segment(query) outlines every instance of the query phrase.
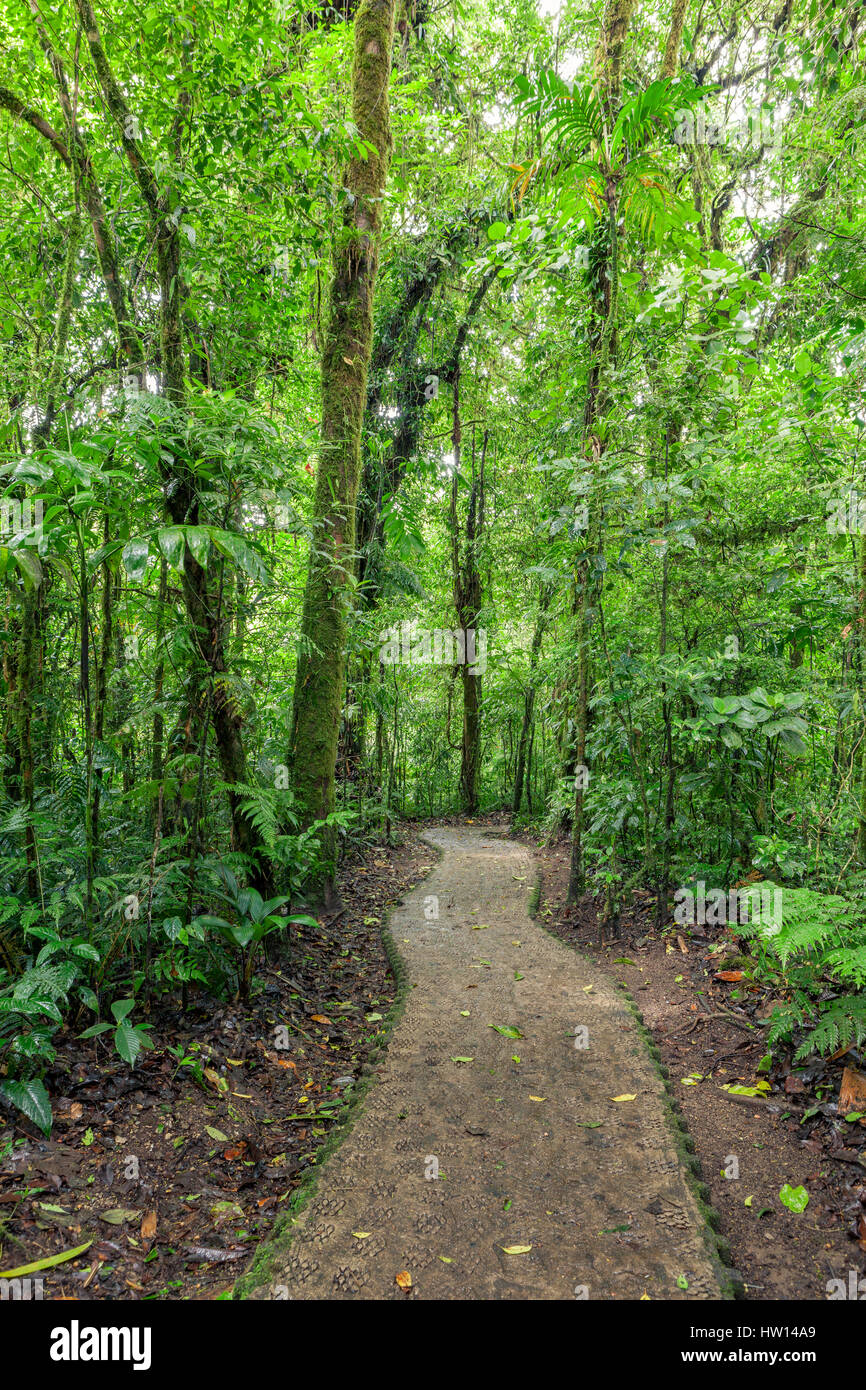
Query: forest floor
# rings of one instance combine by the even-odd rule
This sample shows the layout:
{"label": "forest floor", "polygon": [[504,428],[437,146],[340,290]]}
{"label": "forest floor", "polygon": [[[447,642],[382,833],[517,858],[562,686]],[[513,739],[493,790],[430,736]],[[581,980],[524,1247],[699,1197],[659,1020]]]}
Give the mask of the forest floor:
{"label": "forest floor", "polygon": [[[751,1299],[826,1298],[828,1279],[850,1282],[866,1273],[866,1127],[842,1122],[836,1106],[843,1069],[863,1061],[856,1053],[795,1068],[784,1053],[762,1074],[762,1023],[773,1002],[737,970],[740,945],[722,929],[654,927],[654,901],[639,894],[616,939],[599,945],[596,905],[588,895],[575,910],[565,907],[569,847],[508,838],[504,818],[421,826],[445,857],[403,825],[399,848],[375,849],[340,875],[344,912],[317,930],[302,928],[287,953],[262,964],[251,1004],[221,1002],[192,992],[188,1011],[162,1004],[151,1012],[154,1046],[131,1072],[102,1039],[81,1042],[72,1030],[59,1035],[57,1060],[46,1079],[57,1117],[50,1141],[19,1116],[0,1122],[0,1272],[87,1247],[44,1272],[46,1300],[225,1298],[252,1255],[258,1256],[242,1290],[253,1297],[608,1298],[714,1298],[724,1280],[665,1111],[661,1080],[615,980],[625,983],[663,1055],[736,1267]],[[385,919],[407,971],[403,1009],[381,1060],[397,989],[380,934]],[[729,1098],[721,1083],[753,1085],[760,1075],[770,1086],[766,1101]],[[778,1198],[784,1184],[809,1191],[807,1210],[791,1213]],[[346,1116],[350,1132],[319,1171],[324,1144]],[[540,871],[541,897],[534,925],[526,914],[529,893]],[[314,1175],[313,1198],[298,1218],[292,1200]],[[373,1065],[372,1089],[352,1108],[353,1090]]]}
{"label": "forest floor", "polygon": [[[758,1071],[766,1049],[762,1025],[778,1000],[748,979],[748,962],[739,954],[745,947],[726,928],[673,926],[666,918],[660,932],[655,925],[655,900],[647,893],[637,894],[635,907],[621,919],[618,937],[599,943],[598,906],[588,894],[574,909],[566,906],[569,845],[561,842],[535,854],[543,878],[537,920],[569,944],[586,953],[625,984],[652,1033],[670,1077],[725,1236],[749,1300],[848,1298],[866,1273],[866,1119],[846,1124],[837,1104],[845,1068],[858,1077],[863,1057],[853,1048],[832,1059],[816,1058],[794,1067],[789,1050],[778,1052],[770,1071]],[[806,1189],[810,1201],[803,1212],[790,1211],[778,1197],[785,1184]],[[761,1079],[770,1084],[764,1100],[729,1096],[721,1087],[728,1083],[753,1088]]]}
{"label": "forest floor", "polygon": [[364,862],[346,865],[340,881],[345,910],[336,921],[293,932],[290,950],[260,964],[251,1004],[221,1002],[191,988],[188,1010],[157,1003],[151,1014],[153,1046],[131,1072],[103,1039],[80,1041],[76,1029],[57,1034],[57,1059],[45,1079],[56,1116],[50,1140],[22,1117],[0,1112],[0,1274],[84,1246],[80,1255],[43,1271],[45,1300],[197,1299],[219,1297],[278,1218],[340,1118],[371,1048],[378,1045],[396,987],[378,929],[391,904],[436,856],[405,828],[400,849],[373,850]]}
{"label": "forest floor", "polygon": [[246,1298],[337,1299],[719,1299],[730,1283],[696,1195],[660,1073],[637,1021],[611,976],[531,922],[527,907],[535,875],[531,851],[480,822],[424,830],[443,857],[425,880],[390,915],[390,932],[404,965],[399,1018],[348,1134],[323,1167],[307,1206],[289,1217],[235,1293]]}

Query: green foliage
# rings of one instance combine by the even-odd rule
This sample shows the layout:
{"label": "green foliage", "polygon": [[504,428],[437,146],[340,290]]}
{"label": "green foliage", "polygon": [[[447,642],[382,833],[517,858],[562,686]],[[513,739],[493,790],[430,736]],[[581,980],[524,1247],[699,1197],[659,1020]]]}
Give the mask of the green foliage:
{"label": "green foliage", "polygon": [[[767,1036],[770,1043],[791,1039],[797,1027],[808,1029],[794,1056],[797,1061],[815,1051],[826,1054],[844,1046],[862,1044],[866,1038],[866,926],[858,906],[838,895],[820,893],[807,888],[779,888],[765,881],[749,887],[757,902],[763,893],[771,900],[774,893],[781,899],[781,922],[751,922],[747,930],[761,954],[761,973],[779,972],[783,989],[791,994],[791,1002],[773,1012]],[[849,986],[855,993],[838,995]]]}
{"label": "green foliage", "polygon": [[[58,0],[45,24],[75,99],[87,160],[75,174],[24,109],[68,137],[57,77],[27,6],[0,12],[5,65],[0,111],[4,221],[0,230],[0,489],[7,507],[42,506],[42,527],[3,524],[0,552],[4,607],[0,752],[0,1041],[5,1097],[44,1123],[42,1084],[62,1022],[157,993],[183,1004],[252,987],[263,939],[295,940],[285,907],[308,899],[334,838],[345,856],[393,834],[400,815],[445,816],[463,810],[464,666],[380,660],[381,631],[408,622],[429,630],[456,628],[454,555],[471,558],[482,588],[475,624],[488,638],[477,738],[479,810],[512,810],[521,749],[520,821],[547,836],[575,833],[577,745],[586,713],[581,840],[587,879],[611,890],[638,883],[662,904],[672,883],[728,888],[753,868],[784,882],[785,921],[777,937],[754,937],[760,971],[791,999],[770,1032],[825,1049],[862,1036],[864,819],[863,378],[866,369],[863,34],[802,0],[778,13],[752,4],[736,20],[761,62],[740,63],[723,24],[687,25],[674,79],[659,79],[663,21],[636,12],[623,39],[616,102],[605,102],[597,7],[478,6],[405,15],[392,78],[394,154],[385,198],[363,436],[357,548],[345,561],[345,688],[333,815],[304,825],[291,786],[318,753],[293,739],[297,650],[309,566],[332,544],[317,491],[327,267],[355,211],[343,170],[368,155],[350,118],[351,24],[301,8],[231,7],[214,24],[186,4],[143,12],[123,0],[102,20],[104,50],[139,131],[135,161],[103,94],[71,0]],[[776,116],[778,139],[733,139],[730,118],[745,110]],[[96,1025],[136,1061],[146,1035],[127,1013]],[[77,214],[84,223],[65,332],[56,306]],[[719,139],[680,145],[676,130],[702,109]],[[165,396],[171,328],[177,328],[181,383]],[[163,285],[158,250],[175,229],[177,266]],[[147,168],[158,184],[158,223],[136,174]],[[307,652],[329,647],[324,625],[300,642]]]}
{"label": "green foliage", "polygon": [[95,1037],[107,1032],[112,1032],[115,1049],[123,1061],[133,1067],[143,1049],[153,1048],[153,1044],[146,1032],[153,1026],[145,1023],[132,1024],[128,1017],[134,1007],[135,1001],[131,999],[113,1001],[110,1007],[115,1023],[99,1022],[91,1026],[79,1035],[83,1039]]}

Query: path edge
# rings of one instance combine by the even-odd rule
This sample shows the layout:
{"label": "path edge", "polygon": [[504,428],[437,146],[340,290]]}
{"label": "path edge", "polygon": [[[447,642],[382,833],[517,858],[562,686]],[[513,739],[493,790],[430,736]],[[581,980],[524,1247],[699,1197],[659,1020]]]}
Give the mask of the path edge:
{"label": "path edge", "polygon": [[[703,1178],[700,1160],[695,1151],[695,1144],[683,1117],[679,1100],[672,1083],[669,1069],[662,1061],[661,1052],[633,996],[625,985],[618,981],[600,962],[596,967],[608,975],[617,991],[624,1000],[661,1081],[664,1118],[670,1133],[688,1185],[702,1218],[701,1235],[719,1287],[722,1302],[745,1299],[745,1286],[742,1274],[734,1267],[729,1240],[721,1233],[721,1215],[711,1203],[711,1192]],[[536,866],[535,879],[527,904],[527,911],[534,923],[562,946],[591,963],[588,955],[546,927],[538,914],[543,883],[543,871]]]}
{"label": "path edge", "polygon": [[[377,1082],[376,1065],[384,1057],[393,1034],[402,1018],[411,988],[407,966],[397,947],[390,923],[392,915],[402,904],[402,900],[424,882],[436,865],[431,865],[388,909],[379,928],[383,947],[396,984],[395,996],[384,1021],[381,1041],[371,1049],[354,1086],[346,1114],[322,1146],[315,1164],[306,1173],[287,1201],[287,1208],[268,1235],[258,1246],[247,1271],[238,1278],[231,1291],[231,1301],[244,1301],[269,1284],[277,1258],[286,1254],[295,1236],[297,1219],[315,1194],[320,1176],[330,1158],[345,1142],[359,1118],[368,1094]],[[444,856],[444,850],[422,836],[423,843],[437,854],[437,864]]]}

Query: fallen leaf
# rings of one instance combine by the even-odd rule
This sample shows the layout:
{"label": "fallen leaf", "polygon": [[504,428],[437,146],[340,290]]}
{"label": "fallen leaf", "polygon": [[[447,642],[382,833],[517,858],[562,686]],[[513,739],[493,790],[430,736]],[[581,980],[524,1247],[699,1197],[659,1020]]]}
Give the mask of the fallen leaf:
{"label": "fallen leaf", "polygon": [[455,1063],[471,1063],[474,1059],[473,1057],[459,1056],[451,1056],[450,1060]]}
{"label": "fallen leaf", "polygon": [[624,1093],[624,1094],[611,1098],[615,1103],[628,1102],[634,1101],[637,1097],[636,1094]]}
{"label": "fallen leaf", "polygon": [[141,1222],[140,1233],[141,1238],[145,1240],[152,1240],[156,1234],[157,1224],[157,1215],[156,1210],[152,1210],[144,1215]]}
{"label": "fallen leaf", "polygon": [[396,1284],[402,1289],[408,1291],[412,1286],[412,1279],[410,1274],[406,1271],[401,1271],[395,1276]]}
{"label": "fallen leaf", "polygon": [[136,1221],[141,1215],[140,1209],[111,1209],[101,1213],[99,1218],[108,1224],[119,1225],[129,1222]]}
{"label": "fallen leaf", "polygon": [[531,1101],[538,1102],[542,1102],[546,1101],[546,1098],[534,1095],[530,1095],[529,1098]]}
{"label": "fallen leaf", "polygon": [[324,1024],[330,1024],[331,1020],[327,1016],[320,1014],[314,1014],[310,1016],[312,1021]]}
{"label": "fallen leaf", "polygon": [[206,1133],[213,1139],[222,1143],[228,1143],[229,1139],[227,1135],[220,1130],[212,1126],[205,1126]]}
{"label": "fallen leaf", "polygon": [[[838,1113],[844,1115],[847,1120],[849,1114],[863,1112],[866,1108],[866,1075],[853,1067],[847,1066],[843,1069],[838,1104]],[[860,1124],[866,1124],[866,1119],[860,1114]]]}
{"label": "fallen leaf", "polygon": [[365,1231],[353,1231],[352,1234],[355,1238],[362,1239],[366,1239],[373,1233]]}
{"label": "fallen leaf", "polygon": [[500,1247],[505,1253],[511,1255],[519,1255],[527,1253],[532,1250],[532,1245],[515,1245],[507,1247]]}
{"label": "fallen leaf", "polygon": [[715,978],[726,982],[738,982],[743,980],[744,976],[742,970],[726,970],[717,972],[716,971]]}
{"label": "fallen leaf", "polygon": [[58,1254],[49,1256],[23,1266],[11,1269],[0,1271],[0,1278],[5,1280],[22,1277],[76,1258],[88,1249],[93,1243],[92,1239],[79,1246],[64,1251]]}
{"label": "fallen leaf", "polygon": [[810,1199],[807,1191],[803,1186],[793,1187],[789,1184],[785,1184],[779,1191],[779,1200],[790,1210],[796,1213],[802,1213],[808,1204]]}

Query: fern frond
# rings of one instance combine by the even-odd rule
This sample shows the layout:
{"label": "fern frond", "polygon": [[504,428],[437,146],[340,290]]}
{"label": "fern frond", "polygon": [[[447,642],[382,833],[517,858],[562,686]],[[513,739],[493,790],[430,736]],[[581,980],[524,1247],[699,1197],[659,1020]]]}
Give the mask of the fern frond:
{"label": "fern frond", "polygon": [[841,1047],[859,1046],[866,1042],[866,993],[855,996],[848,995],[822,1006],[819,1022],[807,1035],[795,1054],[794,1061],[799,1061],[814,1052],[824,1055],[838,1051]]}

